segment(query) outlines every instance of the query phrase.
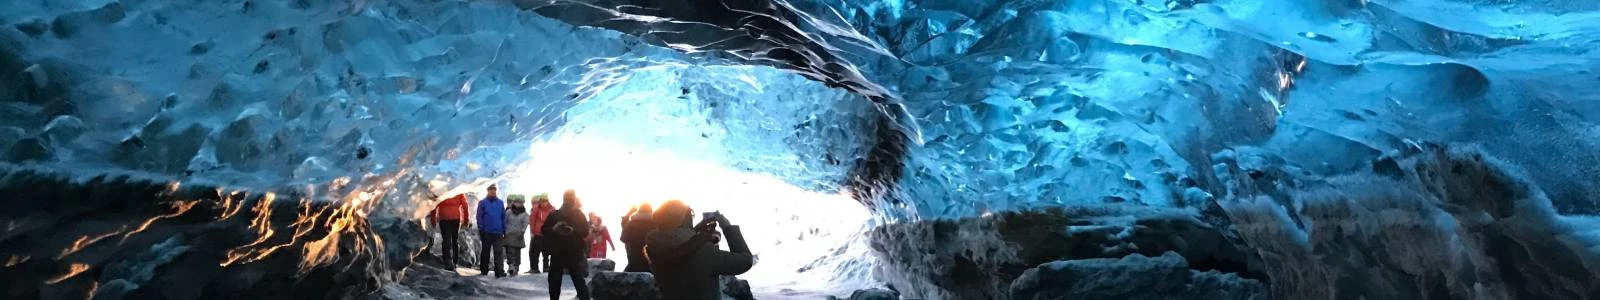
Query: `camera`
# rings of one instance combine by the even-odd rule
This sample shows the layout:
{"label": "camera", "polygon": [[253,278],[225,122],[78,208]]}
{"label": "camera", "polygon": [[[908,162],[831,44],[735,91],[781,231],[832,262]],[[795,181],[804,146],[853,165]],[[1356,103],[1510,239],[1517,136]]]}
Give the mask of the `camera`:
{"label": "camera", "polygon": [[721,234],[718,230],[718,221],[720,216],[720,212],[716,211],[702,213],[702,218],[695,228],[700,234],[705,235],[711,238],[714,245],[720,238]]}

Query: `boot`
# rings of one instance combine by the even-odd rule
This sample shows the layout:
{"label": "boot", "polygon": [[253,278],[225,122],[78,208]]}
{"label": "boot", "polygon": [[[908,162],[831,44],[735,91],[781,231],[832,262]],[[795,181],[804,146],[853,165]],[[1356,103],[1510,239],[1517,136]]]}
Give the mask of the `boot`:
{"label": "boot", "polygon": [[518,273],[517,269],[518,270],[520,266],[518,265],[512,264],[514,265],[510,265],[507,273],[508,275],[513,277],[519,274]]}

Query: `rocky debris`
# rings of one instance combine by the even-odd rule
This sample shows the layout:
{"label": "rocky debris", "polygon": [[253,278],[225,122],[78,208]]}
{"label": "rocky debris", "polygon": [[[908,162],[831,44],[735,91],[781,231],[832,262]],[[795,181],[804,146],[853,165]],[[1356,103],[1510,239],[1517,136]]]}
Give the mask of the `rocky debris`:
{"label": "rocky debris", "polygon": [[1213,271],[1202,271],[1191,270],[1188,292],[1188,299],[1225,299],[1254,300],[1273,299],[1266,285],[1257,280],[1242,278],[1236,274]]}
{"label": "rocky debris", "polygon": [[591,258],[586,261],[589,267],[589,272],[588,274],[592,276],[601,272],[616,272],[616,265],[615,261],[608,259],[603,259]]}
{"label": "rocky debris", "polygon": [[490,294],[492,288],[484,281],[468,276],[461,276],[454,271],[447,268],[441,259],[430,254],[423,254],[401,275],[400,285],[387,285],[379,291],[379,295],[387,295],[382,299],[396,299],[402,297],[392,297],[399,295],[417,295],[421,298],[440,298],[450,296],[477,296]]}
{"label": "rocky debris", "polygon": [[831,300],[899,300],[899,293],[891,290],[874,288],[874,289],[855,290],[848,298],[842,298],[831,296],[828,298]]}
{"label": "rocky debris", "polygon": [[1087,206],[1059,207],[1028,211],[1006,211],[982,217],[897,223],[879,227],[869,233],[871,246],[882,262],[877,273],[880,280],[897,287],[911,298],[1007,299],[1013,281],[1029,269],[1051,261],[1103,258],[1117,259],[1132,254],[1155,256],[1171,251],[1186,259],[1188,265],[1196,269],[1240,273],[1247,278],[1260,278],[1260,259],[1233,242],[1224,230],[1202,221],[1195,210],[1139,206],[1135,204],[1106,204]]}
{"label": "rocky debris", "polygon": [[1147,257],[1136,253],[1120,259],[1105,258],[1050,262],[1028,270],[1010,286],[1011,299],[1149,299],[1153,300],[1210,299],[1226,300],[1245,299],[1258,300],[1267,299],[1265,288],[1258,282],[1254,280],[1217,276],[1215,272],[1202,272],[1190,270],[1185,259],[1171,251],[1157,257]]}
{"label": "rocky debris", "polygon": [[[1243,192],[1218,200],[1236,225],[1240,238],[1262,255],[1274,299],[1340,298],[1346,299],[1591,299],[1600,292],[1600,241],[1596,219],[1559,215],[1544,191],[1527,179],[1522,171],[1471,147],[1420,144],[1373,160],[1366,169],[1327,178],[1295,176],[1293,172],[1274,172],[1278,165],[1261,166],[1256,181],[1234,181],[1230,189]],[[1296,185],[1270,184],[1274,182],[1303,182]]]}
{"label": "rocky debris", "polygon": [[[0,238],[1,278],[6,278],[0,293],[11,299],[114,298],[143,299],[302,299],[353,298],[377,291],[386,279],[399,277],[380,262],[410,260],[409,249],[397,242],[383,245],[392,252],[358,252],[378,249],[372,236],[348,234],[329,239],[334,215],[300,216],[300,211],[331,211],[332,201],[297,201],[295,191],[279,191],[275,197],[256,191],[231,191],[201,183],[160,181],[138,175],[114,174],[77,178],[66,173],[48,172],[0,164],[0,196],[0,205],[11,209],[0,210],[0,219],[8,223]],[[325,240],[336,244],[322,261],[307,257],[308,242]],[[352,225],[365,232],[378,229],[364,222]],[[307,226],[301,232],[290,226],[302,218]],[[260,233],[268,230],[278,233],[270,236]]]}
{"label": "rocky debris", "polygon": [[641,272],[622,272],[602,271],[592,275],[589,284],[593,298],[597,300],[657,300],[659,295],[654,283],[653,274]]}
{"label": "rocky debris", "polygon": [[723,286],[722,291],[725,296],[725,299],[744,300],[753,300],[755,299],[750,285],[747,280],[739,279],[734,276],[721,276],[720,279]]}

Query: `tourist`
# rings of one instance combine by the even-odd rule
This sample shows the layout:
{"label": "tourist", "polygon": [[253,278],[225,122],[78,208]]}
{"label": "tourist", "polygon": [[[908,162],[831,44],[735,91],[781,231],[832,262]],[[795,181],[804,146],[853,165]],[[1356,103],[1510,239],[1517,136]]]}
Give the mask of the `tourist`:
{"label": "tourist", "polygon": [[496,185],[490,185],[487,190],[487,196],[478,202],[478,227],[481,244],[479,259],[479,269],[483,275],[489,275],[492,271],[497,278],[506,276],[503,263],[505,253],[501,243],[506,231],[505,202],[497,197],[497,189]]}
{"label": "tourist", "polygon": [[624,216],[621,240],[625,244],[626,256],[628,262],[623,271],[628,272],[650,272],[648,259],[644,252],[647,234],[654,230],[656,226],[652,218],[652,209],[650,203],[644,203],[632,209]]}
{"label": "tourist", "polygon": [[527,246],[525,236],[528,232],[528,228],[530,220],[525,202],[525,197],[522,195],[510,195],[507,200],[511,207],[507,209],[506,220],[506,232],[503,243],[505,250],[504,256],[508,266],[507,271],[512,276],[517,275],[520,268],[521,254],[521,250]]}
{"label": "tourist", "polygon": [[[690,226],[693,216],[692,210],[681,201],[672,200],[660,205],[653,217],[659,227],[647,236],[647,246],[646,251],[661,299],[706,300],[722,299],[720,275],[741,275],[754,265],[754,258],[739,229],[719,213],[710,213],[698,225]],[[715,245],[719,226],[728,241],[730,251],[722,251]]]}
{"label": "tourist", "polygon": [[584,255],[589,245],[590,226],[584,216],[581,202],[573,190],[567,190],[564,194],[564,202],[560,209],[551,214],[545,221],[541,230],[545,235],[544,246],[552,254],[549,266],[548,286],[552,300],[559,299],[562,283],[561,279],[564,274],[569,275],[580,300],[589,300],[589,292],[585,279],[589,268]]}
{"label": "tourist", "polygon": [[609,246],[611,251],[615,249],[613,240],[610,234],[607,226],[605,226],[600,216],[595,213],[590,213],[589,218],[589,223],[592,227],[590,237],[589,258],[596,258],[603,259],[607,258],[607,246]]}
{"label": "tourist", "polygon": [[460,244],[460,233],[464,224],[469,218],[465,195],[458,194],[438,203],[430,216],[441,237],[443,259],[447,268],[453,270],[459,261]]}
{"label": "tourist", "polygon": [[530,230],[532,234],[530,240],[528,253],[530,266],[529,274],[536,274],[542,272],[541,261],[548,266],[550,252],[546,250],[542,228],[545,221],[555,209],[553,205],[551,205],[547,194],[541,193],[535,197],[532,210],[529,216],[531,226]]}

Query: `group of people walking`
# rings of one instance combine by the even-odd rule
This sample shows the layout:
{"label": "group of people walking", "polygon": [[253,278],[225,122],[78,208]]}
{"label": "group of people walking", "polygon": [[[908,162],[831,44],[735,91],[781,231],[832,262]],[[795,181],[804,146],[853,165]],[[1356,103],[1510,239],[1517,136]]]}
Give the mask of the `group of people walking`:
{"label": "group of people walking", "polygon": [[[522,249],[526,247],[530,274],[541,273],[541,261],[549,274],[548,281],[551,299],[559,299],[563,275],[569,275],[580,300],[588,300],[590,291],[585,279],[588,271],[587,258],[605,258],[608,249],[616,250],[609,231],[597,213],[584,214],[581,201],[573,190],[566,190],[559,210],[551,205],[547,195],[541,194],[534,197],[530,209],[522,195],[513,195],[504,200],[499,199],[497,186],[490,185],[485,198],[478,201],[476,222],[481,244],[478,269],[485,275],[493,273],[496,278],[514,275],[520,268]],[[656,284],[663,299],[720,299],[721,284],[716,276],[742,274],[753,266],[754,258],[737,226],[731,224],[720,213],[707,213],[699,224],[693,223],[694,211],[681,201],[670,200],[654,211],[648,203],[634,207],[624,216],[621,237],[629,261],[623,272],[647,272],[655,274]],[[472,227],[466,196],[458,195],[440,202],[430,216],[442,233],[443,259],[452,267],[457,263],[461,227]],[[717,245],[722,238],[728,239],[729,251],[720,250]]]}

